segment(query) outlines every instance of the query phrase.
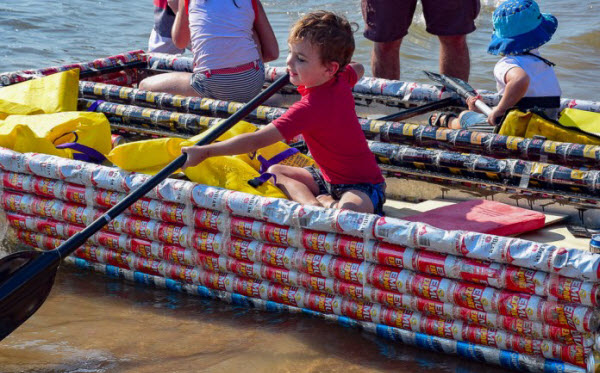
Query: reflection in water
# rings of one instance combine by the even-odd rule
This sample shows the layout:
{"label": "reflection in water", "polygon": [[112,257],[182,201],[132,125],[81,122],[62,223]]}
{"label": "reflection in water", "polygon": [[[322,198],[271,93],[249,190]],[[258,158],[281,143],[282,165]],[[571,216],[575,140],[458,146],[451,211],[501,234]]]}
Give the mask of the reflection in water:
{"label": "reflection in water", "polygon": [[501,369],[468,362],[456,357],[432,353],[408,346],[389,342],[363,332],[303,315],[272,313],[234,306],[218,301],[209,300],[128,283],[69,267],[61,267],[51,296],[33,317],[3,341],[3,346],[0,350],[0,363],[3,372],[110,372],[199,371],[221,372],[242,371],[262,372],[271,371],[300,372],[366,372],[383,371],[426,372],[434,369],[440,372],[501,372]]}

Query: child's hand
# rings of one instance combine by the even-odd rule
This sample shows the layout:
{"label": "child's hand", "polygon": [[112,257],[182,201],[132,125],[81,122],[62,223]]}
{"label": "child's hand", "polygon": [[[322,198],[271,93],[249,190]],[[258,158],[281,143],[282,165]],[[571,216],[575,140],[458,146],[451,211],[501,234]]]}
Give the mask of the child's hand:
{"label": "child's hand", "polygon": [[504,110],[499,109],[498,105],[492,109],[492,111],[488,116],[487,120],[490,125],[494,126],[498,125],[501,118],[504,114]]}
{"label": "child's hand", "polygon": [[480,100],[483,98],[479,95],[478,95],[474,97],[468,97],[466,100],[466,102],[470,111],[479,112],[481,111],[475,106],[475,102],[478,100]]}
{"label": "child's hand", "polygon": [[190,147],[182,147],[181,152],[187,154],[187,159],[185,163],[182,167],[183,170],[189,167],[192,167],[197,165],[210,156],[206,148],[201,146],[192,146]]}

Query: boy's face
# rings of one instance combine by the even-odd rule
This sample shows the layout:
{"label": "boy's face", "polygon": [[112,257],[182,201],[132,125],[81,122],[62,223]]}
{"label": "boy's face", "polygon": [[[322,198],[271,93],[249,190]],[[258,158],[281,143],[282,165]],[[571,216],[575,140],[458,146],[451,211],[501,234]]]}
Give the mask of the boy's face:
{"label": "boy's face", "polygon": [[289,53],[287,59],[287,67],[290,74],[290,79],[291,83],[297,86],[302,85],[308,88],[317,86],[326,82],[332,78],[338,70],[339,66],[338,62],[328,62],[324,63],[321,61],[319,49],[307,40],[301,40],[289,44]]}

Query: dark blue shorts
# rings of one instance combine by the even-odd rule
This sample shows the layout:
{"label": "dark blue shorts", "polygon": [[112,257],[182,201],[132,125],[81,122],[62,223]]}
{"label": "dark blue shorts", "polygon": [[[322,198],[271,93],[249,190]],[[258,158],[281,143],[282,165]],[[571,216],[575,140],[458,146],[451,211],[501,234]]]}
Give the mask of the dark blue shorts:
{"label": "dark blue shorts", "polygon": [[312,166],[304,168],[309,171],[319,188],[319,195],[324,194],[330,194],[334,199],[339,200],[344,193],[351,190],[356,190],[365,193],[371,201],[374,207],[374,213],[383,216],[383,206],[386,200],[385,193],[386,183],[384,182],[376,184],[365,183],[349,184],[331,184],[324,179],[320,170]]}

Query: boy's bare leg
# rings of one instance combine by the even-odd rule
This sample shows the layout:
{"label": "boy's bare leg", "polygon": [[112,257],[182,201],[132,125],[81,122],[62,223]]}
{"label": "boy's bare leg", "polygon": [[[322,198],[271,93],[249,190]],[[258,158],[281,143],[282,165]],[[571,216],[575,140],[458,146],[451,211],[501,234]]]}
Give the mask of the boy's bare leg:
{"label": "boy's bare leg", "polygon": [[349,190],[343,194],[338,204],[338,208],[343,209],[347,209],[358,212],[369,213],[374,213],[374,207],[372,201],[366,193],[356,190]]}
{"label": "boy's bare leg", "polygon": [[187,72],[174,72],[170,73],[160,74],[147,77],[141,81],[138,88],[143,90],[173,94],[188,96],[200,96],[190,85],[190,81],[192,74]]}
{"label": "boy's bare leg", "polygon": [[337,208],[338,201],[335,199],[329,194],[321,194],[323,195],[318,195],[316,198],[323,207],[330,208]]}
{"label": "boy's bare leg", "polygon": [[303,168],[283,165],[275,165],[268,168],[267,172],[274,174],[276,177],[276,185],[292,200],[303,204],[321,206],[321,203],[317,200],[316,196],[319,192],[319,188],[312,176],[311,173]]}
{"label": "boy's bare leg", "polygon": [[462,116],[466,111],[464,111],[459,114],[459,117],[455,117],[451,118],[448,124],[448,128],[453,129],[461,129],[460,119]]}

